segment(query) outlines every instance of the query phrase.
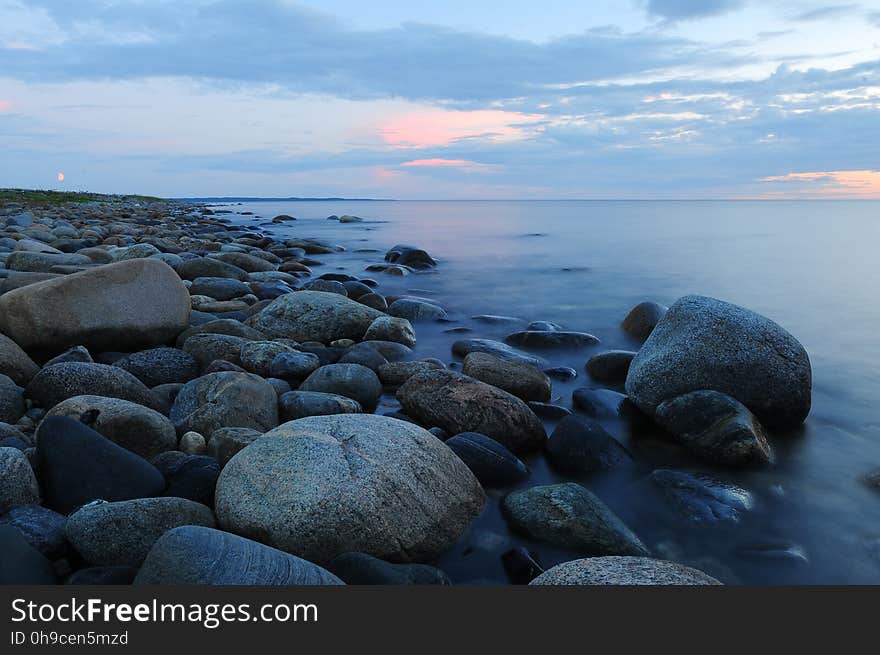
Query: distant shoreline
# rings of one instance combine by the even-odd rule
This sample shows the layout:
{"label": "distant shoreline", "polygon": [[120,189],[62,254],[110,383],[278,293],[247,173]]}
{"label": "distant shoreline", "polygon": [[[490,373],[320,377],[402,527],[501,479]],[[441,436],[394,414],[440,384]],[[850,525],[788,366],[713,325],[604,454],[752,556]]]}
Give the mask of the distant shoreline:
{"label": "distant shoreline", "polygon": [[390,198],[358,198],[324,197],[320,198],[314,197],[188,197],[184,198],[172,198],[171,200],[190,202],[198,202],[202,203],[209,202],[293,202],[340,202],[344,201],[349,202],[392,202],[397,200]]}

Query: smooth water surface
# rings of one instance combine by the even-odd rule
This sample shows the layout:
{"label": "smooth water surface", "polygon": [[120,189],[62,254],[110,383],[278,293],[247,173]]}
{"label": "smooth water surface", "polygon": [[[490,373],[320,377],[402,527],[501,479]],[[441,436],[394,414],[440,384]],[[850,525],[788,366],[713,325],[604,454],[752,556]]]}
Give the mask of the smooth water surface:
{"label": "smooth water surface", "polygon": [[[318,237],[346,246],[345,253],[318,257],[325,262],[315,273],[339,270],[379,280],[382,292],[429,296],[448,310],[455,323],[417,324],[416,358],[434,356],[453,363],[450,344],[461,336],[443,332],[456,324],[473,328],[467,336],[500,338],[518,328],[480,323],[469,318],[482,313],[559,322],[569,329],[591,332],[603,340],[597,347],[550,354],[551,363],[575,367],[580,376],[571,383],[554,382],[554,399],[570,408],[573,388],[603,386],[590,380],[582,367],[591,354],[610,348],[638,348],[619,329],[620,322],[634,304],[647,299],[669,305],[684,294],[698,293],[740,304],[774,319],[804,343],[813,364],[813,410],[801,432],[773,437],[776,461],[767,467],[742,471],[715,469],[668,443],[660,433],[633,434],[626,425],[607,421],[605,426],[635,454],[636,468],[579,479],[622,516],[656,555],[695,565],[729,583],[880,583],[880,491],[865,484],[864,475],[880,468],[880,301],[880,267],[875,250],[880,240],[880,204],[865,201],[789,202],[464,201],[450,202],[264,202],[227,206],[234,211],[253,211],[256,216],[235,216],[234,221],[257,226],[277,237]],[[505,581],[499,554],[523,543],[536,552],[545,567],[579,555],[528,542],[508,531],[498,509],[499,493],[491,493],[487,508],[469,533],[439,563],[457,581]],[[644,478],[658,467],[704,473],[748,490],[751,506],[736,521],[702,524],[679,519]],[[440,262],[435,270],[399,278],[363,270],[397,242],[424,247]],[[562,480],[538,454],[528,462],[534,473],[525,486]],[[324,219],[331,214],[364,216],[365,223],[342,224]],[[295,223],[268,226],[265,220],[283,212],[298,217]],[[390,411],[398,406],[390,394],[378,411]]]}

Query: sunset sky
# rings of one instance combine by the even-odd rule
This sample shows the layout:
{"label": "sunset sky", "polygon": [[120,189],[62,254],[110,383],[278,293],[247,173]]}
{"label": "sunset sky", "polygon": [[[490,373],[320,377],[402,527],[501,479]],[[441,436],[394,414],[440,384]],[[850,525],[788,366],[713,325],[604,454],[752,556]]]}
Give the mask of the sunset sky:
{"label": "sunset sky", "polygon": [[432,2],[333,0],[295,2],[284,0],[0,0],[0,186],[79,189],[177,196],[324,196],[422,198],[880,198],[880,0],[832,4],[802,0],[639,0],[478,2],[471,0]]}

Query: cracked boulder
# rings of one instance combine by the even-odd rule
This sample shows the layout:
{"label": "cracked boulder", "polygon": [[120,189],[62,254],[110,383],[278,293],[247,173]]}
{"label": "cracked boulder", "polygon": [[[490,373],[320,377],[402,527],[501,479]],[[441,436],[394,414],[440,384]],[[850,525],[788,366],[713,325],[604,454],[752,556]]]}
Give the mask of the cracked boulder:
{"label": "cracked boulder", "polygon": [[310,417],[288,422],[271,431],[234,456],[224,468],[216,487],[216,514],[222,528],[315,562],[326,562],[345,552],[362,552],[387,561],[404,562],[431,560],[455,542],[480,512],[486,499],[482,487],[466,465],[445,445],[425,429],[403,421],[376,415],[349,414]]}

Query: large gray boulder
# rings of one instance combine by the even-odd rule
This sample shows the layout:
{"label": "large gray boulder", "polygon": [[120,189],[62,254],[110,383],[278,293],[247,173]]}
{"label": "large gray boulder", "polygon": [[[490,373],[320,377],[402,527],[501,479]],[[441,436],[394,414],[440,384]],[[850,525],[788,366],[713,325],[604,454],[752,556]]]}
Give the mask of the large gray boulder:
{"label": "large gray boulder", "polygon": [[43,368],[31,381],[26,388],[25,396],[42,408],[51,408],[63,401],[74,396],[91,395],[127,400],[158,411],[162,406],[160,399],[138,379],[123,369],[108,365],[82,362],[64,362]]}
{"label": "large gray boulder", "polygon": [[164,343],[175,337],[189,325],[190,298],[186,288],[175,272],[165,263],[155,259],[135,259],[112,264],[19,288],[0,296],[0,329],[27,351],[60,352],[71,346],[81,345],[96,353],[105,350],[131,351]]}
{"label": "large gray boulder", "polygon": [[425,426],[438,427],[453,435],[463,432],[477,432],[492,438],[516,453],[522,453],[540,448],[546,440],[546,433],[541,421],[522,400],[500,389],[470,377],[447,370],[433,369],[420,372],[408,378],[398,390],[397,395],[405,413]]}
{"label": "large gray boulder", "polygon": [[197,526],[182,526],[171,529],[159,538],[149,552],[135,579],[134,584],[242,585],[260,586],[279,585],[297,586],[304,585],[337,585],[344,584],[337,577],[318,565],[254,541],[214,529]]}
{"label": "large gray boulder", "polygon": [[216,488],[216,510],[219,523],[227,530],[250,537],[314,561],[325,562],[344,552],[364,552],[389,561],[417,561],[430,559],[450,547],[480,512],[486,499],[479,483],[462,461],[432,434],[413,424],[378,415],[347,414],[304,418],[281,425],[234,456],[223,469]]}
{"label": "large gray boulder", "polygon": [[63,401],[49,410],[46,416],[67,416],[84,421],[94,430],[117,444],[149,460],[156,455],[177,448],[177,436],[174,426],[166,416],[154,410],[126,400],[92,395],[74,396]]}
{"label": "large gray boulder", "polygon": [[3,334],[0,334],[0,373],[9,377],[19,386],[25,386],[39,370],[39,366],[25,353],[20,346]]}
{"label": "large gray boulder", "polygon": [[719,581],[701,571],[669,561],[643,557],[619,556],[606,556],[581,559],[562,563],[549,569],[531,581],[529,585],[720,585]]}
{"label": "large gray boulder", "polygon": [[114,502],[97,501],[83,506],[68,518],[65,531],[68,540],[86,561],[94,565],[122,565],[139,567],[155,542],[168,530],[183,525],[197,525],[214,528],[215,523],[212,511],[204,505],[187,499],[174,497],[146,498]]}
{"label": "large gray boulder", "polygon": [[537,486],[512,492],[503,499],[501,507],[506,518],[513,528],[531,538],[564,548],[579,550],[591,555],[649,555],[648,549],[611,509],[584,487],[574,483]]}
{"label": "large gray boulder", "polygon": [[191,430],[207,436],[222,427],[246,427],[264,432],[278,425],[278,397],[272,385],[254,374],[238,372],[220,372],[209,374],[191,381],[180,390],[171,408],[170,417],[179,435]]}
{"label": "large gray boulder", "polygon": [[312,341],[327,343],[339,339],[361,340],[374,319],[381,317],[382,313],[339,294],[314,291],[300,291],[280,296],[256,315],[249,319],[246,324],[266,334],[270,338],[288,338],[303,342]]}
{"label": "large gray boulder", "polygon": [[773,321],[742,307],[704,296],[686,296],[677,301],[656,326],[631,364],[626,381],[626,393],[645,412],[652,416],[660,403],[692,391],[713,390],[722,392],[738,400],[755,413],[764,426],[782,429],[791,428],[803,423],[811,407],[811,368],[808,354],[796,339]]}

